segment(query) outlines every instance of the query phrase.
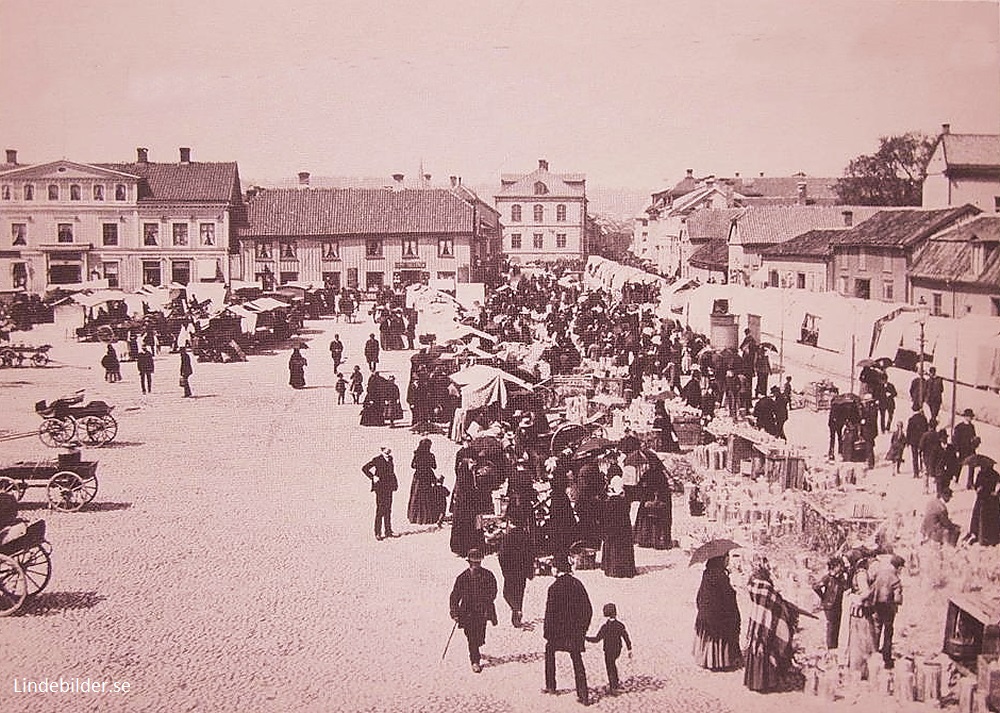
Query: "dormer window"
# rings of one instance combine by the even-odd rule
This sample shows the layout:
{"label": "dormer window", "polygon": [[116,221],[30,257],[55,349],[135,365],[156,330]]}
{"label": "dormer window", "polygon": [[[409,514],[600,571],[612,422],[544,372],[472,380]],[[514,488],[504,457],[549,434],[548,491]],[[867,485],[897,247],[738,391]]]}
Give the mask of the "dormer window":
{"label": "dormer window", "polygon": [[534,182],[534,195],[545,195],[549,192],[547,187],[545,183],[540,181]]}

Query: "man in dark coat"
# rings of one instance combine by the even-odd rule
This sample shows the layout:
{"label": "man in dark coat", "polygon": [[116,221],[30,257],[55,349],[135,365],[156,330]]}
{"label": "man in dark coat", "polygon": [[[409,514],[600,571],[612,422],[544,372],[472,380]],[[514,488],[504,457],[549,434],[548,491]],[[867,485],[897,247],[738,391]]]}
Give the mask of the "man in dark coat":
{"label": "man in dark coat", "polygon": [[334,365],[334,372],[336,373],[342,360],[344,350],[344,346],[340,339],[339,334],[335,334],[333,339],[329,345],[329,349]]}
{"label": "man in dark coat", "polygon": [[770,396],[764,395],[759,399],[754,407],[753,412],[757,427],[772,436],[778,437],[777,411],[775,403]]}
{"label": "man in dark coat", "polygon": [[913,475],[915,478],[920,476],[920,451],[921,439],[928,429],[929,425],[921,407],[915,403],[913,405],[913,413],[908,420],[906,428],[906,441],[911,450],[911,457],[913,465]]}
{"label": "man in dark coat", "polygon": [[181,347],[179,351],[180,355],[180,380],[184,397],[191,397],[192,393],[189,380],[193,372],[191,358],[185,347]]}
{"label": "man in dark coat", "polygon": [[931,418],[936,420],[939,414],[943,399],[944,382],[942,377],[938,376],[935,367],[930,367],[927,380],[925,387],[925,400],[930,410]]}
{"label": "man in dark coat", "polygon": [[154,358],[150,347],[146,346],[136,357],[136,361],[140,379],[142,393],[151,393],[152,389],[152,377],[154,370]]}
{"label": "man in dark coat", "polygon": [[[958,460],[962,461],[976,453],[981,442],[972,421],[975,415],[972,409],[966,408],[961,414],[964,420],[955,426],[952,441],[958,453]],[[966,489],[972,489],[973,485],[974,465],[969,463]]]}
{"label": "man in dark coat", "polygon": [[380,454],[372,459],[362,467],[362,471],[372,482],[371,488],[376,496],[376,504],[374,528],[376,540],[382,540],[388,537],[398,537],[392,530],[391,517],[391,511],[394,491],[398,488],[398,483],[390,448],[383,446],[380,450]]}
{"label": "man in dark coat", "polygon": [[364,346],[364,355],[369,368],[373,372],[377,370],[380,351],[380,345],[373,332],[369,337]]}
{"label": "man in dark coat", "polygon": [[557,558],[554,563],[557,577],[548,590],[543,631],[546,642],[545,651],[545,693],[556,693],[555,651],[569,652],[573,666],[578,703],[589,706],[589,694],[582,654],[585,644],[585,638],[592,616],[592,606],[584,585],[572,575],[569,561],[564,558]]}
{"label": "man in dark coat", "polygon": [[504,580],[503,589],[503,596],[511,609],[511,623],[516,629],[521,627],[524,594],[527,580],[534,577],[534,556],[530,534],[524,524],[514,524],[502,537],[498,552],[498,558]]}
{"label": "man in dark coat", "polygon": [[874,396],[870,393],[864,393],[860,409],[860,436],[865,443],[866,457],[866,462],[869,469],[873,468],[875,464],[875,442],[879,430],[877,405]]}
{"label": "man in dark coat", "polygon": [[482,671],[480,648],[485,642],[486,624],[488,620],[496,627],[497,617],[494,601],[497,594],[497,583],[493,573],[482,567],[483,553],[478,549],[471,549],[467,556],[469,567],[456,578],[449,600],[450,616],[464,632],[466,636],[472,670],[477,673]]}

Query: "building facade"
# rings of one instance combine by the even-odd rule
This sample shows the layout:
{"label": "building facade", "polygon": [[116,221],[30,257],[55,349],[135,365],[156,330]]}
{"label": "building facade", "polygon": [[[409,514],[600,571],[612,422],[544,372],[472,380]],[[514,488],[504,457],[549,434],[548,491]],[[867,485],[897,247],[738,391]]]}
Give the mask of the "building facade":
{"label": "building facade", "polygon": [[766,286],[802,290],[812,292],[824,292],[830,290],[830,283],[832,256],[832,243],[844,229],[809,231],[788,241],[761,250],[762,265],[761,270],[766,276]]}
{"label": "building facade", "polygon": [[1000,213],[1000,134],[952,134],[948,124],[944,124],[927,166],[922,191],[922,207],[932,209],[960,206],[970,204],[985,212]]}
{"label": "building facade", "polygon": [[395,186],[374,189],[360,188],[335,189],[302,187],[295,189],[256,189],[247,199],[247,226],[239,232],[241,279],[269,286],[297,282],[374,291],[384,286],[428,283],[451,290],[456,283],[483,281],[483,266],[495,263],[500,247],[499,213],[468,190],[461,188],[404,188],[400,178]]}
{"label": "building facade", "polygon": [[1000,316],[1000,215],[981,215],[966,223],[931,238],[915,256],[910,274],[912,300],[914,304],[926,305],[932,315],[961,317],[967,315]]}
{"label": "building facade", "polygon": [[548,162],[540,158],[537,170],[527,174],[502,174],[500,190],[495,197],[495,206],[502,224],[502,249],[510,262],[522,264],[535,261],[543,262],[585,259],[589,253],[587,241],[587,212],[586,179],[584,174],[558,174],[550,172]]}
{"label": "building facade", "polygon": [[192,163],[190,149],[181,148],[179,163],[150,163],[147,150],[140,147],[135,163],[89,164],[61,160],[35,165],[18,165],[15,152],[9,151],[0,178],[0,228],[3,232],[3,245],[0,251],[0,291],[25,291],[39,294],[54,288],[72,286],[104,278],[110,287],[133,291],[144,285],[188,284],[193,281],[229,281],[229,250],[242,217],[242,200],[237,163]]}

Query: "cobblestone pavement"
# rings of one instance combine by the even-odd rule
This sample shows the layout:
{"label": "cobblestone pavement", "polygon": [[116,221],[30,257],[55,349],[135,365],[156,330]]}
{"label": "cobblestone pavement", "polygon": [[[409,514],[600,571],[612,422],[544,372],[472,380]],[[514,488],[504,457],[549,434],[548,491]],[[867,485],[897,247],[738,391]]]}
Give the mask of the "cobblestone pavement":
{"label": "cobblestone pavement", "polygon": [[[0,620],[0,709],[24,711],[503,711],[576,710],[569,661],[559,660],[560,696],[542,696],[541,620],[548,577],[529,582],[525,606],[526,630],[513,630],[505,604],[498,598],[500,626],[488,629],[484,673],[471,672],[460,631],[442,662],[442,650],[451,627],[446,600],[454,578],[466,565],[448,551],[448,528],[409,525],[404,521],[410,457],[419,437],[404,429],[358,427],[359,406],[335,406],[334,375],[326,346],[334,330],[346,338],[348,365],[363,364],[360,351],[372,323],[349,325],[326,320],[308,323],[307,390],[287,387],[287,350],[253,357],[246,364],[194,364],[194,399],[181,399],[177,354],[157,357],[153,394],[141,396],[134,365],[123,363],[124,382],[106,385],[98,365],[103,347],[62,340],[67,322],[24,335],[34,341],[52,340],[55,365],[45,369],[10,369],[0,372],[0,428],[17,433],[38,427],[32,404],[78,388],[115,404],[120,434],[109,448],[84,450],[85,459],[98,458],[100,489],[94,502],[78,514],[47,511],[42,488],[29,490],[22,505],[27,516],[46,518],[55,566],[51,583],[20,615]],[[614,601],[635,642],[635,658],[621,660],[625,694],[606,697],[602,654],[592,645],[585,655],[594,706],[606,711],[726,711],[823,710],[819,700],[797,693],[757,695],[742,688],[742,672],[710,675],[691,664],[690,652],[699,568],[688,568],[684,552],[638,550],[639,577],[629,580],[606,579],[600,571],[579,572],[598,613],[603,602]],[[401,483],[392,514],[399,538],[376,543],[372,533],[373,499],[359,467],[384,443],[393,447]],[[14,694],[16,681],[60,678],[129,681],[130,692],[119,694]],[[34,437],[2,443],[0,463],[55,457]],[[454,443],[434,436],[433,449],[451,486]],[[409,351],[384,354],[384,367],[405,385]],[[817,414],[797,427],[815,429]],[[500,576],[494,556],[484,564]]]}

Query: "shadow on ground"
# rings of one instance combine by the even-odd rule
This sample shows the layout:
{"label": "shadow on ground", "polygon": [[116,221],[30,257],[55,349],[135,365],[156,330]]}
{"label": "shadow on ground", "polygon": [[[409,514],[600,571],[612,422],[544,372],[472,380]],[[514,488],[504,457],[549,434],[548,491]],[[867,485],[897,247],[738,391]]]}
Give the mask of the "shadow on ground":
{"label": "shadow on ground", "polygon": [[66,611],[89,609],[106,600],[107,597],[92,591],[86,592],[42,592],[26,600],[19,613],[27,615],[51,615]]}

